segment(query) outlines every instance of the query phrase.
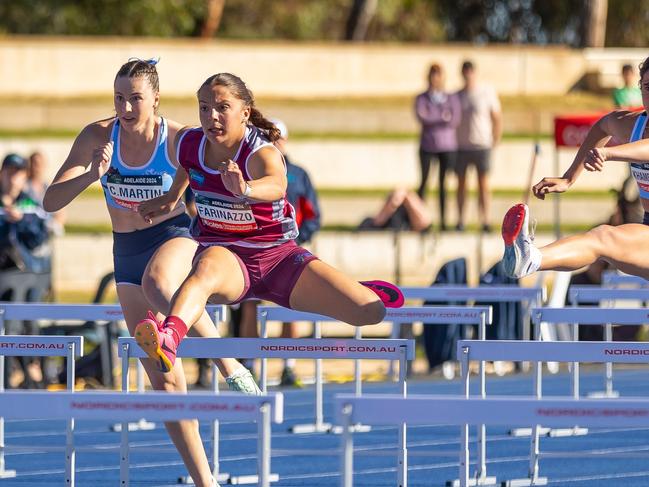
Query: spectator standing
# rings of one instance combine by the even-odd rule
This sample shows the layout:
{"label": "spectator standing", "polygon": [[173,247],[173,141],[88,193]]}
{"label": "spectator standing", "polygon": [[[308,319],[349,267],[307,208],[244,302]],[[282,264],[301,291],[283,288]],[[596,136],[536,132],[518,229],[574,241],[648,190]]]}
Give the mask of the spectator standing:
{"label": "spectator standing", "polygon": [[623,86],[614,89],[612,93],[612,97],[615,108],[631,108],[642,107],[642,98],[641,91],[638,85],[637,76],[633,67],[631,64],[624,64],[621,73],[622,76]]}
{"label": "spectator standing", "polygon": [[445,215],[445,207],[446,195],[445,180],[446,172],[454,169],[457,146],[456,129],[460,123],[461,113],[458,95],[444,92],[444,79],[442,67],[438,64],[432,64],[429,70],[427,90],[416,97],[415,102],[415,111],[417,119],[421,125],[421,129],[419,153],[421,178],[417,194],[424,201],[426,196],[427,182],[431,167],[436,159],[439,163],[439,197],[440,227],[442,231],[446,230]]}
{"label": "spectator standing", "polygon": [[479,217],[482,232],[487,232],[491,231],[489,222],[490,194],[488,179],[492,149],[499,143],[502,135],[502,118],[500,101],[493,87],[477,82],[475,65],[470,61],[465,61],[462,66],[461,71],[465,86],[458,92],[462,114],[460,123],[457,130],[458,150],[456,164],[456,171],[458,179],[457,201],[458,207],[458,219],[457,230],[463,231],[465,225],[466,175],[468,167],[475,166],[478,176],[478,185],[479,197],[478,201]]}

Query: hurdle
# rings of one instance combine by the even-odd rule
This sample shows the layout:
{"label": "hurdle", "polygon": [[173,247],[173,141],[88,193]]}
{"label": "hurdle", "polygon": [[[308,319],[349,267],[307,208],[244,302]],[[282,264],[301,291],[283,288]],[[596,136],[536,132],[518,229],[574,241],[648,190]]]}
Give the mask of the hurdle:
{"label": "hurdle", "polygon": [[[612,307],[612,301],[617,300],[635,300],[645,302],[649,301],[649,288],[637,287],[639,288],[605,288],[597,286],[572,286],[569,290],[569,300],[572,306],[577,306],[581,304],[593,304],[596,302],[606,302],[607,306]],[[592,397],[617,397],[619,394],[613,388],[613,368],[611,362],[606,362],[604,374],[604,391],[588,394]],[[604,340],[609,342],[613,340],[612,333],[612,324],[607,322],[604,326]],[[573,325],[573,340],[578,341],[578,325]]]}
{"label": "hurdle", "polygon": [[627,274],[624,274],[617,271],[604,271],[602,275],[602,286],[626,286],[645,287],[649,287],[649,281],[641,277]]}
{"label": "hurdle", "polygon": [[[74,393],[75,375],[75,359],[83,355],[83,337],[65,336],[49,336],[31,335],[27,336],[15,335],[4,335],[4,328],[2,328],[2,336],[0,336],[0,400],[8,393],[5,389],[4,376],[4,360],[6,356],[14,356],[67,357],[66,363],[67,389],[69,393]],[[75,465],[75,449],[73,440],[74,424],[74,419],[69,419],[66,428],[66,438],[65,447],[66,467],[65,471],[66,485],[74,485]],[[4,428],[4,417],[14,417],[5,413],[4,409],[0,414],[0,478],[12,478],[16,476],[16,470],[5,470],[5,451],[9,448],[5,445]],[[41,408],[43,403],[38,403]],[[16,446],[10,449],[18,449]],[[2,313],[0,309],[0,318]]]}
{"label": "hurdle", "polygon": [[[530,360],[538,362],[550,361],[563,362],[604,362],[609,361],[613,363],[647,363],[649,355],[649,344],[633,342],[547,342],[492,340],[487,341],[466,340],[458,342],[457,351],[461,358],[463,383],[465,396],[469,399],[469,362],[473,360]],[[544,456],[549,456],[540,452],[539,437],[539,427],[535,425],[530,446],[530,460],[528,478],[506,481],[503,485],[510,487],[521,487],[533,485],[546,485],[549,479],[539,476],[539,459]],[[540,399],[542,395],[541,377],[534,376],[534,393],[536,398]],[[571,399],[579,400],[577,396]]]}
{"label": "hurdle", "polygon": [[[183,419],[211,420],[217,418],[224,420],[249,420],[258,422],[257,467],[260,487],[270,487],[270,461],[271,423],[281,423],[283,419],[283,397],[281,393],[275,393],[262,396],[249,396],[238,394],[225,394],[217,396],[207,393],[194,394],[146,393],[129,394],[117,393],[78,393],[17,392],[9,391],[0,395],[0,415],[16,419],[30,419],[43,418],[45,413],[48,419],[90,420],[103,419],[114,419],[117,414],[124,422],[139,420],[144,413],[147,418],[157,421],[176,421]],[[129,486],[129,479],[120,473],[120,485],[124,487]],[[74,487],[74,475],[72,481],[65,484]],[[41,407],[45,402],[48,406],[46,410]],[[128,449],[124,453],[128,462]]]}
{"label": "hurdle", "polygon": [[[411,425],[428,425],[434,416],[440,424],[477,425],[484,424],[504,426],[544,423],[554,426],[569,426],[578,421],[588,426],[625,427],[649,426],[649,398],[617,399],[543,399],[523,397],[474,398],[449,396],[412,395],[406,398],[392,395],[375,395],[359,397],[351,394],[335,395],[334,402],[337,422],[343,426],[344,433],[341,439],[340,466],[340,487],[353,487],[353,434],[346,426],[359,422],[375,425],[393,425],[405,422]],[[461,453],[459,457],[460,487],[470,486],[468,437],[463,436],[461,440]],[[547,457],[593,457],[596,453],[557,452],[544,454]],[[417,451],[418,456],[431,456],[440,454],[433,451]],[[362,452],[368,456],[375,452]]]}
{"label": "hurdle", "polygon": [[[529,323],[527,328],[523,326],[522,333],[523,339],[528,339],[530,333],[529,328],[531,324],[530,315],[531,308],[542,306],[546,298],[546,287],[522,287],[515,285],[508,285],[492,286],[486,285],[474,287],[460,286],[433,285],[426,287],[404,287],[400,288],[406,299],[415,299],[429,301],[447,302],[451,305],[459,305],[463,302],[487,301],[492,302],[518,302],[525,303],[523,323]],[[400,338],[400,324],[394,324],[390,338]],[[493,365],[498,370],[498,363]]]}
{"label": "hurdle", "polygon": [[[44,320],[57,321],[62,320],[99,321],[112,322],[124,319],[120,305],[84,304],[62,304],[29,302],[27,303],[0,303],[0,335],[4,335],[5,325],[6,320]],[[222,320],[226,312],[226,305],[208,305],[206,308],[216,324]],[[152,430],[156,425],[144,420],[133,423],[129,423],[128,427],[133,431],[138,430]],[[138,361],[136,378],[138,391],[144,392],[144,370]],[[123,424],[112,425],[111,430],[119,432]],[[0,357],[0,367],[4,367],[4,358]],[[109,353],[111,352],[109,344],[106,344]]]}
{"label": "hurdle", "polygon": [[[492,323],[492,312],[491,307],[452,307],[427,306],[423,307],[407,307],[387,309],[384,322],[400,323],[409,323],[422,320],[427,325],[462,324],[478,326],[479,339],[484,340],[486,335],[486,325]],[[316,332],[316,337],[320,335],[319,326],[321,322],[339,321],[324,315],[298,311],[276,306],[259,306],[258,311],[262,336],[267,336],[267,321],[271,320],[282,321],[313,321]],[[323,423],[322,404],[322,368],[316,361],[315,414],[315,420],[314,424],[299,425],[298,433],[323,431],[342,432],[339,428],[333,429],[327,424]],[[488,477],[486,466],[486,429],[484,425],[478,431],[478,441],[481,461],[480,466],[480,473],[477,485],[494,485],[496,481],[495,477]],[[360,377],[360,367],[357,362],[355,366],[355,395],[361,397],[362,389]],[[486,397],[485,380],[485,362],[480,362],[480,379],[482,395]],[[266,361],[262,359],[262,391],[266,391],[266,378],[267,372]],[[360,423],[353,425],[354,432],[369,431],[368,426]],[[360,326],[355,331],[355,336],[360,338]],[[398,367],[401,375],[402,367]]]}
{"label": "hurdle", "polygon": [[[231,357],[234,351],[241,358],[304,358],[337,359],[357,359],[361,358],[385,360],[397,358],[403,366],[400,371],[399,390],[401,394],[406,395],[406,360],[414,358],[415,349],[414,340],[299,339],[237,338],[185,338],[179,346],[177,356],[183,358],[220,358]],[[122,361],[122,386],[124,391],[128,392],[129,359],[148,357],[133,338],[119,338],[118,354]],[[218,453],[218,430],[213,430],[211,435],[212,453],[210,461],[214,476],[230,483],[255,483],[257,479],[250,476],[240,476],[236,477],[220,472]],[[128,430],[123,430],[121,443],[124,449],[128,444]],[[402,445],[405,451],[405,426],[404,424]],[[270,481],[277,481],[279,476],[271,474]],[[217,376],[213,376],[214,384],[218,383]],[[218,395],[218,385],[214,390]]]}

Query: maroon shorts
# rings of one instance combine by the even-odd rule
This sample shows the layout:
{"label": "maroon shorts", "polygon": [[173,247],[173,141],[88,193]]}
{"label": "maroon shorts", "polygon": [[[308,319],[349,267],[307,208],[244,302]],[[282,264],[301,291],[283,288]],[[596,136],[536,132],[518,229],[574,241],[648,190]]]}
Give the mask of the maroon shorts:
{"label": "maroon shorts", "polygon": [[[251,248],[236,246],[226,246],[237,257],[244,276],[245,286],[241,295],[233,304],[249,299],[267,300],[288,308],[290,295],[297,281],[307,264],[318,258],[307,250],[298,246],[293,240],[277,246],[268,248]],[[195,258],[208,247],[199,245]]]}

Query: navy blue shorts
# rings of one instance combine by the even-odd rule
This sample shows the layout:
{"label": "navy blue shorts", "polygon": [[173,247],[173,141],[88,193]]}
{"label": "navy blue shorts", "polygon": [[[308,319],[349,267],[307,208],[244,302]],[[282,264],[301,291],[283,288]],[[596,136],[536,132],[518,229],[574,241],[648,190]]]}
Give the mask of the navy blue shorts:
{"label": "navy blue shorts", "polygon": [[185,213],[160,223],[150,228],[124,233],[113,232],[113,255],[115,279],[116,284],[126,284],[141,285],[143,273],[150,259],[158,248],[165,242],[176,237],[182,237],[191,238],[189,227],[191,220],[188,214]]}
{"label": "navy blue shorts", "polygon": [[642,224],[647,225],[649,225],[649,212],[645,212],[644,211],[643,220]]}

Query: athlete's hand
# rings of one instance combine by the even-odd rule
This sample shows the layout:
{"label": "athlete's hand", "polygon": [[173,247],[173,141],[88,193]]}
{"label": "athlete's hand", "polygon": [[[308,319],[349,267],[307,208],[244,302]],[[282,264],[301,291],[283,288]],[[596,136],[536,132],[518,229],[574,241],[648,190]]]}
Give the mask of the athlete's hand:
{"label": "athlete's hand", "polygon": [[568,189],[570,185],[567,179],[561,178],[543,178],[540,182],[533,186],[532,189],[534,196],[540,199],[545,199],[545,195],[551,193],[563,193]]}
{"label": "athlete's hand", "polygon": [[221,174],[222,181],[226,189],[237,196],[241,196],[246,190],[246,183],[238,164],[231,160],[220,163],[218,169]]}
{"label": "athlete's hand", "polygon": [[137,208],[137,211],[148,224],[152,224],[154,218],[168,214],[174,209],[175,204],[168,199],[165,194],[157,197],[140,203]]}
{"label": "athlete's hand", "polygon": [[605,161],[609,160],[609,153],[607,149],[603,148],[595,148],[590,150],[587,154],[585,158],[584,164],[584,168],[588,171],[594,172],[595,171],[601,171],[603,167]]}
{"label": "athlete's hand", "polygon": [[113,151],[113,141],[111,141],[99,147],[98,147],[93,151],[93,155],[90,170],[96,180],[100,179],[109,169]]}

